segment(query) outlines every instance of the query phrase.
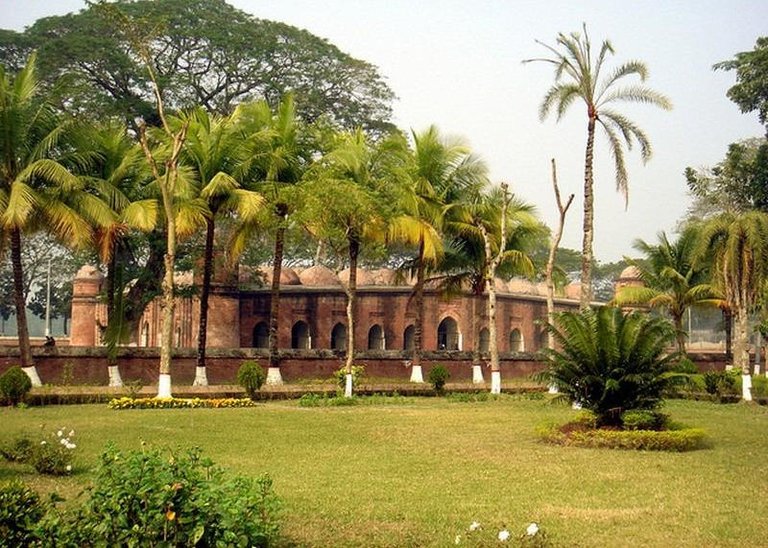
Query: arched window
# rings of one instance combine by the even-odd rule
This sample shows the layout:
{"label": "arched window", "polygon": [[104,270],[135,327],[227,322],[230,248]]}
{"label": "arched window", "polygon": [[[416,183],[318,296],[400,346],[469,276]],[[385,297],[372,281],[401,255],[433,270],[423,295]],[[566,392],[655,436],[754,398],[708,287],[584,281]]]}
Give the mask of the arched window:
{"label": "arched window", "polygon": [[460,350],[460,335],[457,323],[452,317],[447,317],[442,320],[438,327],[437,336],[439,350]]}
{"label": "arched window", "polygon": [[515,352],[521,352],[525,350],[524,341],[521,333],[519,329],[515,328],[510,332],[509,337],[509,345],[510,351]]}
{"label": "arched window", "polygon": [[383,330],[380,325],[376,324],[369,329],[368,338],[368,350],[384,350],[386,346],[385,339],[385,335]]}
{"label": "arched window", "polygon": [[292,326],[291,341],[291,348],[298,349],[311,349],[311,337],[308,324],[303,321],[298,321]]}
{"label": "arched window", "polygon": [[268,326],[266,322],[258,322],[254,328],[253,333],[252,342],[252,346],[256,348],[268,348],[269,342],[269,333]]}
{"label": "arched window", "polygon": [[144,322],[144,323],[141,329],[140,336],[140,346],[145,347],[149,346],[149,326],[148,322]]}
{"label": "arched window", "polygon": [[331,334],[331,348],[334,350],[345,350],[347,343],[347,330],[346,326],[341,323],[337,323],[333,328]]}
{"label": "arched window", "polygon": [[403,337],[404,341],[403,348],[405,350],[414,350],[415,326],[410,325],[405,329]]}
{"label": "arched window", "polygon": [[490,331],[486,328],[482,328],[479,334],[478,348],[480,352],[489,352],[490,335]]}

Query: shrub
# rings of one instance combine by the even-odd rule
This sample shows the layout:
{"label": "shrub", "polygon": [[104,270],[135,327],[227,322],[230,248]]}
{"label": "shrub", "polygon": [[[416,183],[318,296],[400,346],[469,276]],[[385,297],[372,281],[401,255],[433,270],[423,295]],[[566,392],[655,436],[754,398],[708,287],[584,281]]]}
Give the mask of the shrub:
{"label": "shrub", "polygon": [[139,398],[123,397],[110,400],[108,404],[108,408],[116,410],[135,409],[168,409],[191,408],[231,408],[254,407],[259,404],[248,398],[213,398],[209,399],[193,398]]}
{"label": "shrub", "polygon": [[[357,387],[359,382],[365,376],[365,367],[361,365],[352,365],[352,375],[353,387]],[[344,388],[346,383],[346,376],[347,372],[346,367],[342,367],[334,372],[333,379],[339,387]]]}
{"label": "shrub", "polygon": [[94,486],[76,518],[77,529],[84,538],[97,539],[98,544],[128,546],[268,546],[275,541],[279,533],[278,515],[281,504],[272,490],[272,482],[267,475],[254,480],[241,477],[229,478],[197,449],[167,454],[153,448],[123,453],[111,446],[101,455]]}
{"label": "shrub", "polygon": [[73,467],[73,458],[76,445],[72,440],[75,431],[71,430],[67,433],[65,428],[61,428],[46,439],[41,440],[39,444],[33,444],[29,460],[38,473],[49,475],[62,475],[71,474]]}
{"label": "shrub", "polygon": [[704,447],[707,441],[707,435],[702,429],[686,428],[674,430],[653,431],[649,430],[617,430],[580,428],[572,422],[563,427],[551,424],[545,425],[538,428],[539,437],[546,442],[561,445],[594,448],[602,448],[682,452],[694,450]]}
{"label": "shrub", "polygon": [[0,392],[5,400],[12,405],[16,405],[23,401],[26,395],[32,389],[32,384],[28,375],[17,365],[8,369],[4,374],[0,376]]}
{"label": "shrub", "polygon": [[674,330],[670,322],[664,319],[636,312],[625,314],[618,308],[604,307],[580,312],[562,312],[556,315],[555,324],[547,325],[547,330],[554,335],[558,348],[544,350],[548,363],[547,369],[537,376],[539,380],[558,387],[561,396],[595,413],[599,424],[620,425],[622,412],[632,409],[652,409],[661,402],[663,392],[670,382],[669,367],[674,355],[666,355],[666,348],[674,339]]}
{"label": "shrub", "polygon": [[699,373],[699,370],[695,363],[689,358],[686,356],[682,356],[677,362],[672,365],[671,370],[677,373],[689,374],[695,374]]}
{"label": "shrub", "polygon": [[264,383],[266,379],[265,373],[261,367],[257,362],[249,360],[242,363],[237,373],[237,382],[245,391],[249,398],[255,400],[258,392]]}
{"label": "shrub", "polygon": [[714,395],[721,399],[725,396],[736,393],[737,377],[738,373],[735,374],[728,371],[710,371],[705,373],[703,377],[704,387],[707,393]]}
{"label": "shrub", "polygon": [[25,462],[30,459],[33,448],[33,443],[30,437],[26,435],[22,435],[10,443],[0,447],[0,453],[6,460],[14,462]]}
{"label": "shrub", "polygon": [[0,546],[27,546],[36,545],[40,539],[37,530],[37,525],[46,513],[47,509],[37,493],[19,482],[14,482],[0,487]]}
{"label": "shrub", "polygon": [[449,371],[442,365],[436,365],[429,370],[428,377],[428,381],[432,384],[434,389],[437,394],[442,395],[444,392],[445,385],[450,375]]}
{"label": "shrub", "polygon": [[623,413],[621,417],[624,429],[629,430],[653,430],[658,431],[664,429],[668,423],[668,416],[661,413],[649,410],[631,410]]}

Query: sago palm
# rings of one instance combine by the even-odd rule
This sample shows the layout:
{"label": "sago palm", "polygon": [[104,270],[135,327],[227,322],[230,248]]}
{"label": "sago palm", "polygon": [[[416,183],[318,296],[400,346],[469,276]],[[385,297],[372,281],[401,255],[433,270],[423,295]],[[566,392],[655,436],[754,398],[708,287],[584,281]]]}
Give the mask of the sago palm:
{"label": "sago palm", "polygon": [[645,103],[669,110],[672,104],[665,96],[643,85],[634,84],[623,85],[627,78],[638,77],[641,84],[648,78],[648,68],[640,61],[628,61],[611,70],[605,64],[608,57],[615,52],[609,40],[603,41],[598,51],[594,53],[585,25],[582,33],[558,34],[555,47],[540,42],[551,53],[551,57],[526,60],[525,62],[540,61],[553,65],[555,70],[555,83],[547,92],[539,108],[539,115],[542,120],[555,109],[558,122],[575,102],[581,102],[586,107],[587,121],[587,141],[585,154],[583,236],[581,287],[581,308],[587,307],[592,297],[591,280],[591,268],[593,257],[594,219],[593,167],[594,151],[594,140],[597,127],[601,127],[607,137],[610,153],[614,160],[616,184],[617,190],[623,194],[626,200],[628,196],[628,176],[625,161],[625,146],[630,150],[636,142],[640,147],[642,161],[647,162],[651,156],[651,144],[644,131],[626,116],[614,109],[614,105],[621,103]]}

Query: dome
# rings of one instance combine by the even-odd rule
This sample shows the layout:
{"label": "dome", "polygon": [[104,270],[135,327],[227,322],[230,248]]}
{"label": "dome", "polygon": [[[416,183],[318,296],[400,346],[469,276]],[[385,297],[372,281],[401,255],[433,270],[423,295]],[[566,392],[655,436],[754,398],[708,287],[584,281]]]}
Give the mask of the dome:
{"label": "dome", "polygon": [[75,280],[88,280],[99,281],[103,280],[103,276],[100,270],[96,267],[92,265],[83,265],[77,272],[75,276]]}
{"label": "dome", "polygon": [[504,293],[509,292],[509,288],[507,282],[504,280],[500,278],[496,277],[494,281],[496,291],[499,292]]}
{"label": "dome", "polygon": [[[301,281],[296,273],[293,269],[284,266],[281,270],[280,279],[280,285],[301,285]],[[259,272],[261,275],[265,286],[271,286],[272,282],[272,266],[263,266],[259,268]]]}
{"label": "dome", "polygon": [[[356,283],[357,287],[374,285],[373,279],[370,273],[366,270],[358,268],[357,273]],[[344,269],[339,273],[338,278],[343,285],[348,285],[349,279],[350,269]]]}
{"label": "dome", "polygon": [[536,287],[533,283],[528,280],[521,278],[512,278],[507,284],[508,290],[510,293],[525,294],[530,294],[534,295],[538,293]]}
{"label": "dome", "polygon": [[640,270],[637,266],[631,265],[623,269],[618,278],[622,280],[642,280],[642,275]]}
{"label": "dome", "polygon": [[184,272],[179,272],[174,274],[174,284],[180,286],[190,286],[194,285],[194,277],[192,271],[186,271]]}
{"label": "dome", "polygon": [[575,281],[568,284],[565,288],[565,294],[566,298],[575,300],[580,299],[581,291],[581,282]]}
{"label": "dome", "polygon": [[536,290],[539,295],[543,296],[547,296],[548,290],[546,281],[542,281],[535,284]]}
{"label": "dome", "polygon": [[322,265],[315,265],[304,270],[299,274],[299,278],[302,285],[307,286],[323,287],[324,286],[340,286],[341,282],[334,272]]}
{"label": "dome", "polygon": [[396,285],[396,273],[394,270],[386,268],[381,268],[369,272],[373,285],[382,286],[392,286]]}

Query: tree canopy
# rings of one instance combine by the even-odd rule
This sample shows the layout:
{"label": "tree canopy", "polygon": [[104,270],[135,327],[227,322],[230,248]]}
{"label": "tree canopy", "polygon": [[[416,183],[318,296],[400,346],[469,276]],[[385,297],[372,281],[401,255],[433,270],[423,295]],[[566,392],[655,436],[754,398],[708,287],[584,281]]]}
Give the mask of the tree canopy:
{"label": "tree canopy", "polygon": [[728,90],[727,94],[728,98],[738,105],[740,110],[744,113],[757,111],[760,123],[768,125],[768,37],[758,37],[754,50],[737,53],[734,59],[721,62],[715,65],[714,69],[729,70],[736,70],[737,83]]}

